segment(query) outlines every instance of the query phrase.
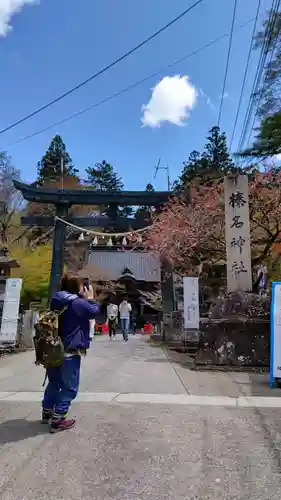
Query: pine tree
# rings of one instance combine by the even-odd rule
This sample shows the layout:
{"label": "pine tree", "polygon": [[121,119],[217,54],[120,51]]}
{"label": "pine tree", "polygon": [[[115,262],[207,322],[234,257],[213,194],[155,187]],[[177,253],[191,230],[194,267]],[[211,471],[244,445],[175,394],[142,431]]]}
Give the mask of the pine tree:
{"label": "pine tree", "polygon": [[213,173],[217,173],[220,177],[222,173],[223,175],[233,168],[234,164],[229,154],[227,143],[226,133],[220,133],[220,128],[217,126],[215,126],[210,130],[210,134],[207,138],[208,141],[205,147],[205,150],[202,156],[209,162],[210,169]]}
{"label": "pine tree", "polygon": [[146,186],[145,191],[150,192],[154,192],[155,190],[152,184],[150,183],[149,182]]}
{"label": "pine tree", "polygon": [[256,138],[253,143],[252,147],[238,153],[239,156],[244,157],[266,158],[267,157],[278,155],[281,153],[281,113],[280,111],[262,119],[259,126],[259,130],[257,134]]}
{"label": "pine tree", "polygon": [[193,182],[201,184],[212,184],[214,180],[219,179],[234,168],[234,164],[229,154],[227,144],[227,139],[225,133],[221,133],[219,127],[215,126],[210,130],[203,153],[201,154],[197,151],[193,151],[190,155],[188,161],[184,163],[184,168],[178,180],[174,185],[174,189],[176,192],[181,191],[188,187]]}
{"label": "pine tree", "polygon": [[[143,206],[142,206],[138,208],[135,213],[135,217],[136,219],[140,219],[146,221],[150,220],[153,209],[153,207]],[[154,192],[155,190],[152,184],[150,183],[149,182],[146,186],[145,191],[148,192]]]}
{"label": "pine tree", "polygon": [[72,160],[69,154],[66,150],[65,144],[60,136],[56,135],[52,140],[48,149],[45,154],[37,165],[37,183],[40,185],[56,182],[61,178],[62,174],[62,161],[63,163],[63,172],[64,176],[70,176],[78,179],[77,175],[78,171],[73,165]]}
{"label": "pine tree", "polygon": [[201,173],[202,168],[202,164],[201,157],[199,152],[194,150],[190,154],[187,162],[184,162],[184,167],[178,180],[174,181],[173,189],[176,193],[182,190],[186,187],[190,185],[191,181],[192,183],[198,175],[199,171]]}
{"label": "pine tree", "polygon": [[108,164],[105,160],[100,163],[96,163],[94,167],[89,167],[86,169],[87,177],[87,183],[95,189],[103,191],[122,191],[124,186],[122,180],[114,170],[113,166],[109,162]]}
{"label": "pine tree", "polygon": [[[94,167],[89,167],[86,169],[87,177],[87,182],[89,186],[94,189],[109,192],[117,191],[121,192],[124,188],[122,180],[115,171],[113,166],[109,163],[104,160],[100,163],[96,163]],[[132,211],[132,207],[121,207],[123,208],[118,208],[117,215],[122,217],[131,215]],[[111,207],[107,206],[102,206],[104,207],[100,207],[100,212],[111,217]]]}

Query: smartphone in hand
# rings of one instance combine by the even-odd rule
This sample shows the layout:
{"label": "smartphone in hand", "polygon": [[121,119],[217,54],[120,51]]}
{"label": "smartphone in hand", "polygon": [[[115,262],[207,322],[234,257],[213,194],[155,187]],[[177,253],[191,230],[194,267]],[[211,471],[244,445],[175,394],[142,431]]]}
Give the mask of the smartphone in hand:
{"label": "smartphone in hand", "polygon": [[88,291],[89,290],[90,282],[89,278],[84,278],[83,283],[84,289],[85,287]]}

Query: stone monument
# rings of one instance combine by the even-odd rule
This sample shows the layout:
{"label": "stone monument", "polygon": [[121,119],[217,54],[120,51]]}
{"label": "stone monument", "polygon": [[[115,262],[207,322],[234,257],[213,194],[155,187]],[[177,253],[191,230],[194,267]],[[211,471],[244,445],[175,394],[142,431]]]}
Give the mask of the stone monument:
{"label": "stone monument", "polygon": [[263,366],[268,366],[269,362],[269,298],[265,296],[260,296],[252,293],[252,275],[250,237],[248,184],[248,175],[234,175],[224,178],[225,198],[225,223],[227,270],[227,293],[217,298],[210,309],[208,317],[205,321],[201,321],[201,329],[202,333],[196,362],[200,364]]}
{"label": "stone monument", "polygon": [[225,210],[225,230],[226,246],[227,268],[227,290],[229,293],[237,291],[243,291],[248,292],[252,291],[251,251],[250,244],[249,204],[248,187],[248,179],[247,175],[234,175],[225,177],[224,182]]}

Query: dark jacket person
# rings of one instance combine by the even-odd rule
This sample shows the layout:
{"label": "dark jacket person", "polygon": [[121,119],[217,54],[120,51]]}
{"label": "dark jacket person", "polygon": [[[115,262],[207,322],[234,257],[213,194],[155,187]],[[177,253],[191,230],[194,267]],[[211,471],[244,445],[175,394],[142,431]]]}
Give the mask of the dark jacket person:
{"label": "dark jacket person", "polygon": [[62,280],[61,285],[61,291],[56,294],[51,301],[51,309],[57,311],[62,311],[66,306],[66,310],[59,317],[59,334],[65,347],[65,355],[63,363],[59,367],[47,369],[48,384],[45,391],[42,403],[42,422],[46,423],[50,421],[50,432],[56,432],[71,428],[76,424],[74,419],[68,420],[67,416],[71,403],[77,395],[79,386],[80,375],[81,355],[85,354],[90,345],[90,320],[94,319],[99,310],[99,305],[92,301],[91,304],[88,300],[93,298],[93,290],[91,286],[89,290],[83,288],[83,282],[76,278],[65,275]]}

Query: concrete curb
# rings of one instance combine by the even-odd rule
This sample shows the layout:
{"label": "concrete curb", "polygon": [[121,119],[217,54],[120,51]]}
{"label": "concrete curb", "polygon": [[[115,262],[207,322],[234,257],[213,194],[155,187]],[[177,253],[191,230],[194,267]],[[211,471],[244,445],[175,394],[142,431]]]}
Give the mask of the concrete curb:
{"label": "concrete curb", "polygon": [[[217,407],[248,408],[281,408],[281,397],[241,396],[235,398],[224,396],[211,396],[180,394],[155,394],[133,393],[126,393],[100,392],[92,393],[88,392],[79,394],[75,402],[80,403],[94,403],[117,404],[141,404],[164,405],[204,406]],[[41,402],[43,392],[0,392],[0,403],[27,402]]]}

